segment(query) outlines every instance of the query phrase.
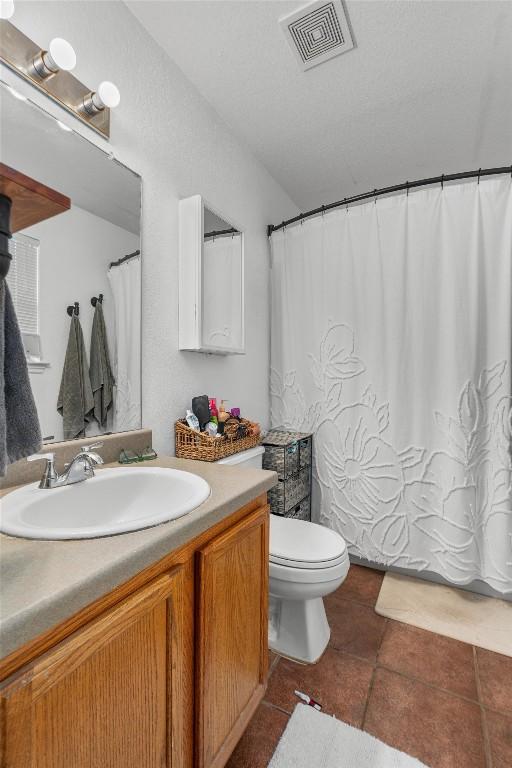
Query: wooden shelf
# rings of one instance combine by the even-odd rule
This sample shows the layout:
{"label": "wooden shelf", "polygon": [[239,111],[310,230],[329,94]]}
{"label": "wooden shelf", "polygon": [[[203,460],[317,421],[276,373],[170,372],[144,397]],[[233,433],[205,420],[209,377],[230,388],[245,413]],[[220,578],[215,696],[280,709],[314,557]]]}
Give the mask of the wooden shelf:
{"label": "wooden shelf", "polygon": [[14,233],[57,215],[70,209],[71,205],[71,199],[56,191],[0,162],[0,193],[12,199],[11,218],[11,231]]}

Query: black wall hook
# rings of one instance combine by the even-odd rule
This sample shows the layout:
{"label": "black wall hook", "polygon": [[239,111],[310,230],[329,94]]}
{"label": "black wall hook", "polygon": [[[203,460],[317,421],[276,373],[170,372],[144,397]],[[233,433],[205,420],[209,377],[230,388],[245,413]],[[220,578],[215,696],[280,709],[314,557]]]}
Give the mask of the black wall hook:
{"label": "black wall hook", "polygon": [[101,292],[98,297],[92,297],[91,300],[91,305],[94,307],[96,307],[98,300],[101,305],[103,300],[103,295]]}
{"label": "black wall hook", "polygon": [[78,316],[79,314],[79,302],[74,302],[74,305],[69,305],[66,310],[68,315],[71,317],[74,315]]}

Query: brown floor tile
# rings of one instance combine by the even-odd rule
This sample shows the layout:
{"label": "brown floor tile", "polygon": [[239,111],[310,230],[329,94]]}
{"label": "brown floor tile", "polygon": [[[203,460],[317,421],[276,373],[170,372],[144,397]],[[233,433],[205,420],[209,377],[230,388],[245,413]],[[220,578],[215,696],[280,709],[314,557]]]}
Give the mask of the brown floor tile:
{"label": "brown floor tile", "polygon": [[512,765],[512,719],[504,715],[487,711],[486,714],[492,758],[493,768],[510,768]]}
{"label": "brown floor tile", "polygon": [[386,623],[386,619],[376,614],[373,608],[343,599],[336,597],[327,597],[324,602],[328,619],[331,629],[330,646],[336,649],[345,651],[375,662],[382,639]]}
{"label": "brown floor tile", "polygon": [[418,758],[432,768],[486,768],[481,722],[481,711],[479,706],[448,693],[431,688],[418,681],[410,679],[384,669],[377,669],[368,705],[364,726],[365,730],[392,746]]}
{"label": "brown floor tile", "polygon": [[385,573],[362,565],[351,564],[347,577],[341,586],[334,594],[345,599],[349,599],[357,601],[373,607],[377,600]]}
{"label": "brown floor tile", "polygon": [[306,693],[318,701],[326,714],[334,714],[339,718],[355,726],[361,726],[373,671],[372,665],[368,663],[332,649],[327,649],[320,661],[314,665],[302,665],[280,658],[269,682],[266,700],[290,713],[299,701],[294,693],[296,689]]}
{"label": "brown floor tile", "polygon": [[490,708],[512,715],[512,658],[477,647],[477,661],[483,705]]}
{"label": "brown floor tile", "polygon": [[271,758],[288,721],[288,715],[262,702],[255,714],[227,764],[225,768],[266,768]]}
{"label": "brown floor tile", "polygon": [[472,646],[444,636],[394,621],[389,619],[378,656],[378,664],[433,685],[446,689],[463,696],[477,700],[477,693]]}

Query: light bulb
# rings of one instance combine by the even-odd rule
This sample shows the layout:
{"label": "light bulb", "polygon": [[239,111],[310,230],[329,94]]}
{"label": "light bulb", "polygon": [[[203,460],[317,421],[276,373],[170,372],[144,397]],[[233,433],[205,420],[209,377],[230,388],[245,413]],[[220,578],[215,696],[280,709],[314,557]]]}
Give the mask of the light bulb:
{"label": "light bulb", "polygon": [[97,91],[90,92],[83,100],[82,105],[83,109],[90,115],[94,115],[106,108],[112,109],[118,106],[120,102],[120,94],[118,89],[115,84],[109,81],[102,81],[99,85]]}
{"label": "light bulb", "polygon": [[102,81],[99,85],[97,91],[92,96],[92,100],[97,109],[102,109],[106,107],[112,109],[117,107],[120,102],[120,94],[118,89],[115,84],[109,81]]}
{"label": "light bulb", "polygon": [[11,18],[14,13],[14,0],[0,0],[0,18],[5,20]]}
{"label": "light bulb", "polygon": [[68,71],[73,70],[76,64],[76,55],[72,45],[62,38],[53,38],[50,43],[48,51],[43,56],[43,61],[47,68],[54,72],[61,70]]}
{"label": "light bulb", "polygon": [[76,61],[76,55],[72,46],[65,40],[61,38],[53,38],[50,43],[48,51],[41,51],[34,59],[29,72],[36,75],[43,80],[57,73],[61,70],[66,71],[70,71],[75,67]]}

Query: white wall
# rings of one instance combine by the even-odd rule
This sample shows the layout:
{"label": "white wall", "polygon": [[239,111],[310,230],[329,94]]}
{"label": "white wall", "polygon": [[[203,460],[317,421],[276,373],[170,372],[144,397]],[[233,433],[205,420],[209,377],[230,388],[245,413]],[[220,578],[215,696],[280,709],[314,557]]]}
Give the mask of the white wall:
{"label": "white wall", "polygon": [[[115,349],[113,299],[107,275],[109,263],[139,247],[139,237],[73,205],[70,210],[56,217],[24,230],[24,234],[37,238],[40,242],[39,262],[40,332],[43,356],[50,366],[41,373],[30,374],[43,436],[53,435],[57,441],[63,439],[63,421],[56,407],[69,332],[70,319],[65,308],[76,301],[80,303],[80,318],[88,356],[94,309],[90,302],[91,297],[103,293],[103,305],[112,365],[115,369],[113,356]],[[98,434],[97,424],[93,422],[87,429],[87,435]]]}
{"label": "white wall", "polygon": [[[266,225],[297,213],[297,208],[251,153],[239,143],[173,62],[162,51],[121,2],[28,2],[18,0],[12,22],[44,47],[54,35],[69,39],[78,54],[75,75],[92,87],[103,79],[113,79],[121,90],[121,106],[112,114],[111,147],[117,157],[143,176],[143,213],[142,236],[143,266],[143,425],[153,429],[156,450],[172,452],[173,422],[183,414],[193,395],[207,393],[240,406],[243,412],[267,425],[269,420],[269,265]],[[246,355],[241,357],[218,357],[178,351],[178,297],[177,292],[178,198],[201,193],[213,208],[246,233]],[[78,122],[51,106],[68,125],[78,128]],[[18,89],[38,99],[35,89],[27,90],[16,80]]]}

